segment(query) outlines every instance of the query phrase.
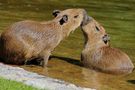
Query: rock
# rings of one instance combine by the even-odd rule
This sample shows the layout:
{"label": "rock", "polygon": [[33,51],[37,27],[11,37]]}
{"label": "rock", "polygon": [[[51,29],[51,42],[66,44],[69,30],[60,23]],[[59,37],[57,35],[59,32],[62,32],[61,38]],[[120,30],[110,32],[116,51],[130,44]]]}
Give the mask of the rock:
{"label": "rock", "polygon": [[22,82],[27,85],[32,85],[30,86],[36,87],[40,89],[44,89],[55,90],[96,90],[94,89],[79,87],[75,85],[61,80],[55,79],[48,77],[40,75],[39,75],[36,73],[29,72],[19,67],[14,67],[2,64],[1,62],[0,64],[0,77],[3,77],[7,79],[14,80],[20,82]]}

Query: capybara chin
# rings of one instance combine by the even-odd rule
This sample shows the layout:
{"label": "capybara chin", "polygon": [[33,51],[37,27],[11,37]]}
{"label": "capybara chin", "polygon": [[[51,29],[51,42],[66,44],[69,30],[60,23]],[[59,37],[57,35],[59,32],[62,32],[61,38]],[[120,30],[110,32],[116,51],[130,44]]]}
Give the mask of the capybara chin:
{"label": "capybara chin", "polygon": [[23,64],[26,62],[24,61],[30,60],[36,58],[42,58],[44,59],[43,66],[46,66],[50,55],[53,50],[60,42],[60,41],[64,39],[64,37],[68,36],[69,33],[79,27],[84,20],[85,16],[87,16],[86,13],[87,12],[83,9],[65,9],[67,10],[59,11],[54,11],[53,14],[55,17],[53,20],[40,22],[28,20],[15,23],[7,28],[7,30],[2,33],[0,40],[1,53],[0,55],[4,62],[14,64]]}
{"label": "capybara chin", "polygon": [[131,73],[134,67],[134,66],[127,54],[126,54],[120,50],[115,48],[110,47],[108,42],[109,38],[105,31],[105,29],[97,22],[93,19],[94,18],[89,17],[89,22],[86,24],[82,26],[82,30],[84,34],[85,38],[85,44],[84,49],[81,54],[81,59],[84,65],[85,66],[89,68],[98,70],[104,72],[114,74],[126,74]]}

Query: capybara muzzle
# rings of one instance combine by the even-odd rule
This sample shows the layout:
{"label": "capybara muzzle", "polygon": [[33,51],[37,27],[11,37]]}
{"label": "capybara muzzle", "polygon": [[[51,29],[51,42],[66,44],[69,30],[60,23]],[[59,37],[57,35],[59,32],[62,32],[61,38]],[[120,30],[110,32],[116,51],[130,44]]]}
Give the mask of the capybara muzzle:
{"label": "capybara muzzle", "polygon": [[92,17],[88,16],[87,12],[86,11],[85,9],[83,13],[84,15],[83,20],[81,24],[81,26],[87,25],[90,20],[92,20]]}

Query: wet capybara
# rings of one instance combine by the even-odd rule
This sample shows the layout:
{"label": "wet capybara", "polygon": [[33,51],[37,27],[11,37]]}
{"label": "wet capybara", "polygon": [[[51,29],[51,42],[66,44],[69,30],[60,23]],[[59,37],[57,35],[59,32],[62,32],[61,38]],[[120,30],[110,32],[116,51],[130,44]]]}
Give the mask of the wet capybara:
{"label": "wet capybara", "polygon": [[64,39],[64,37],[68,36],[70,32],[74,30],[79,27],[82,22],[85,18],[86,14],[86,11],[83,9],[65,9],[67,10],[59,11],[57,10],[53,12],[53,15],[55,15],[55,17],[53,20],[42,22],[33,21],[29,20],[22,21],[15,23],[7,28],[8,29],[1,34],[0,42],[0,46],[1,50],[0,49],[1,54],[0,55],[3,60],[5,63],[16,64],[24,64],[26,60],[27,61],[36,58],[42,58],[44,59],[43,64],[43,66],[46,66],[48,61],[48,59],[51,53],[54,49],[60,42],[60,41]]}
{"label": "wet capybara", "polygon": [[109,37],[105,31],[105,29],[95,20],[91,17],[89,17],[89,21],[86,23],[82,25],[82,30],[84,34],[85,40],[85,45],[83,50],[81,54],[81,59],[84,65],[84,66],[101,71],[103,72],[115,74],[126,74],[131,73],[134,67],[134,66],[127,54],[118,49],[110,47],[108,40],[109,40]]}

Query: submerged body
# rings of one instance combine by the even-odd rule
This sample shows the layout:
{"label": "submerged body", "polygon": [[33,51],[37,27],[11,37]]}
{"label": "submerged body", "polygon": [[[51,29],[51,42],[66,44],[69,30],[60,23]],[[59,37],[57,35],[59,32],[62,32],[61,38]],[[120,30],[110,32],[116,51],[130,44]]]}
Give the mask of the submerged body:
{"label": "submerged body", "polygon": [[85,66],[89,68],[95,69],[100,71],[115,74],[124,74],[131,73],[133,70],[134,66],[127,54],[118,49],[110,47],[108,42],[109,38],[105,31],[105,29],[97,22],[92,18],[90,18],[90,20],[87,24],[82,26],[82,28],[85,38],[85,45],[81,55],[81,58],[84,65]]}
{"label": "submerged body", "polygon": [[[43,58],[44,60],[43,66],[46,66],[50,55],[53,50],[60,42],[62,40],[67,36],[68,36],[70,32],[74,30],[78,27],[79,27],[82,22],[84,17],[85,17],[85,13],[86,13],[84,9],[66,9],[68,10],[64,10],[52,20],[51,21],[41,22],[26,20],[28,21],[21,21],[14,24],[10,26],[7,30],[2,33],[0,40],[1,53],[0,56],[3,60],[4,62],[14,64],[24,64],[25,61],[30,60],[36,58]],[[58,13],[54,12],[52,12],[56,15]],[[76,19],[75,16],[78,15],[78,16]]]}

